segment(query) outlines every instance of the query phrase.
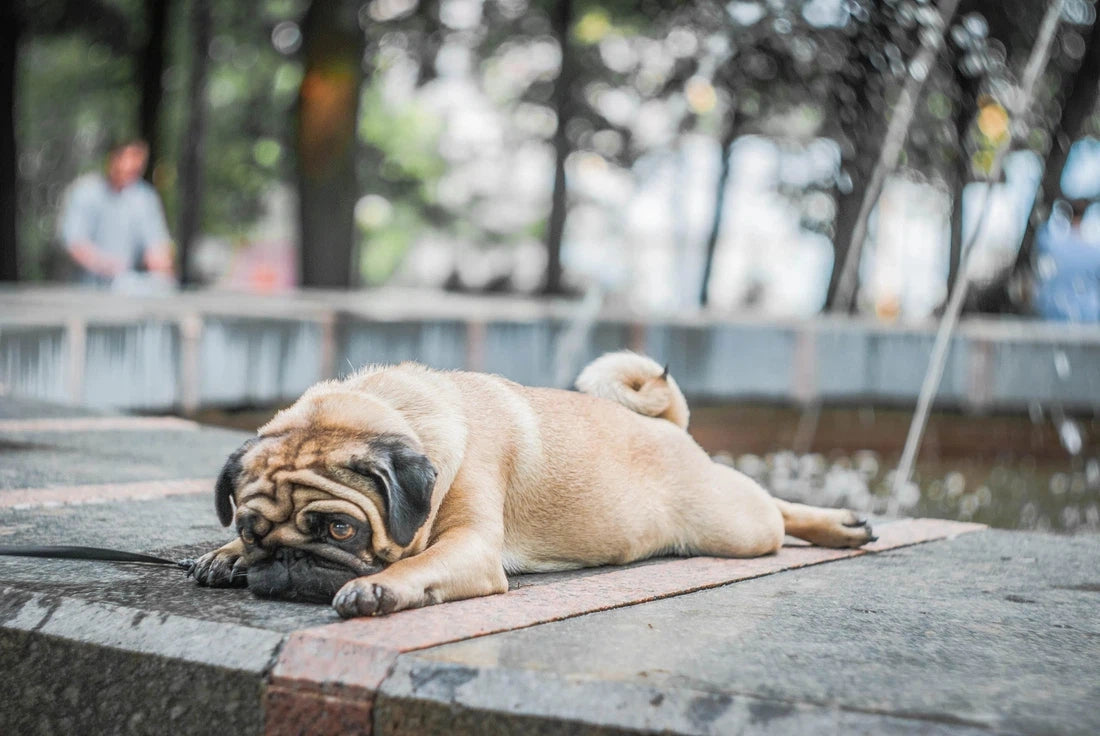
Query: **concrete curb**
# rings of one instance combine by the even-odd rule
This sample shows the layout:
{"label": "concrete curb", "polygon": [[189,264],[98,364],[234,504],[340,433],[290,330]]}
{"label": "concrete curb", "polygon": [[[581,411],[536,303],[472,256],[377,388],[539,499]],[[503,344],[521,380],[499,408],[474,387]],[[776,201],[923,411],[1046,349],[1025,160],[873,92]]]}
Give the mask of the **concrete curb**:
{"label": "concrete curb", "polygon": [[5,586],[0,591],[0,657],[0,686],[10,695],[0,701],[0,723],[5,734],[154,732],[200,734],[253,733],[261,719],[260,695],[269,666],[284,638],[275,632],[62,597],[37,594]]}
{"label": "concrete curb", "polygon": [[146,611],[103,603],[31,593],[6,586],[0,588],[0,609],[5,628],[36,633],[97,646],[118,648],[133,652],[237,671],[259,673],[266,669],[283,638],[280,634],[261,629],[213,622],[166,613],[150,614]]}

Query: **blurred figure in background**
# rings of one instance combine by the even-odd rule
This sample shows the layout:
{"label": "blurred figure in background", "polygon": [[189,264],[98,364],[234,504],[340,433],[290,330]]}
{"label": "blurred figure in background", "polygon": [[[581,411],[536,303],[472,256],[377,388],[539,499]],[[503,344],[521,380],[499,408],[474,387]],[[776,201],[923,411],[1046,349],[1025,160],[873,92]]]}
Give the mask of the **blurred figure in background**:
{"label": "blurred figure in background", "polygon": [[1076,199],[1069,202],[1068,213],[1056,211],[1037,234],[1037,273],[1038,279],[1035,303],[1037,313],[1044,319],[1062,321],[1100,323],[1100,242],[1082,227],[1085,214],[1091,202],[1087,200]]}
{"label": "blurred figure in background", "polygon": [[[166,287],[172,284],[173,270],[171,244],[160,199],[155,189],[142,179],[148,160],[148,145],[142,139],[128,138],[113,144],[107,154],[106,173],[94,172],[83,175],[71,184],[66,194],[60,217],[59,228],[62,244],[76,266],[76,280],[81,283],[132,291]],[[144,268],[150,276],[139,275],[139,268]]]}

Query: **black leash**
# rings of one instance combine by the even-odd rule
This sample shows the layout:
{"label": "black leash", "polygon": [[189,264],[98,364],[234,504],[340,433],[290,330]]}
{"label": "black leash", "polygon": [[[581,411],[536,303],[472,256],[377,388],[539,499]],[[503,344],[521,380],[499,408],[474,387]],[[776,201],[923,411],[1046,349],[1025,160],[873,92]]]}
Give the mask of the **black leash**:
{"label": "black leash", "polygon": [[[148,564],[173,567],[184,571],[187,577],[194,577],[198,561],[194,559],[171,560],[150,555],[96,547],[61,545],[45,546],[0,546],[0,556],[11,556],[91,561],[103,561],[125,563]],[[232,584],[242,584],[247,578],[247,571],[234,569],[230,578]]]}
{"label": "black leash", "polygon": [[14,556],[44,558],[118,562],[163,565],[179,568],[190,574],[196,565],[196,560],[188,559],[176,561],[154,556],[96,547],[57,545],[55,546],[0,546],[0,556]]}

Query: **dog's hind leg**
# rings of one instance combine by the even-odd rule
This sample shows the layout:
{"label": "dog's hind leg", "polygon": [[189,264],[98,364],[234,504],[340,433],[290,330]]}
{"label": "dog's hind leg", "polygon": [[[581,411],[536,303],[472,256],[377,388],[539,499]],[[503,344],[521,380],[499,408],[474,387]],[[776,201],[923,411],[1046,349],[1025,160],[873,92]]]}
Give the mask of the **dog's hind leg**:
{"label": "dog's hind leg", "polygon": [[680,553],[742,558],[761,556],[777,552],[782,545],[784,537],[784,522],[771,496],[756,482],[735,470],[714,462],[693,492],[680,495],[683,499],[676,509],[681,521],[681,543],[675,550]]}
{"label": "dog's hind leg", "polygon": [[858,547],[876,539],[866,519],[849,510],[843,509],[829,509],[788,502],[778,499],[774,500],[782,515],[786,534],[805,540],[820,546],[840,548],[851,548]]}
{"label": "dog's hind leg", "polygon": [[867,522],[851,511],[840,509],[828,509],[787,502],[773,497],[753,480],[730,468],[714,463],[709,483],[692,496],[698,503],[680,507],[680,513],[686,516],[684,528],[689,530],[682,550],[689,553],[730,557],[752,557],[776,552],[782,545],[785,533],[821,546],[845,548],[858,547],[875,539]]}

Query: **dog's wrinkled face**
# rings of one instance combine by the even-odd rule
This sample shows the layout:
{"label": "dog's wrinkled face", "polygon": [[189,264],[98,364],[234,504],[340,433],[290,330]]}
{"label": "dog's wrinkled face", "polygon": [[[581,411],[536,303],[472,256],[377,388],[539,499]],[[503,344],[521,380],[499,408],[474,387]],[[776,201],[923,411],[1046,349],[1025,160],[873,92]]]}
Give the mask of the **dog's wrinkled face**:
{"label": "dog's wrinkled face", "polygon": [[412,437],[392,433],[372,434],[363,427],[332,426],[320,421],[289,426],[264,427],[259,437],[248,441],[227,460],[216,485],[216,509],[224,526],[234,521],[245,549],[249,588],[258,595],[327,603],[348,580],[378,571],[404,555],[429,515],[436,471]]}

